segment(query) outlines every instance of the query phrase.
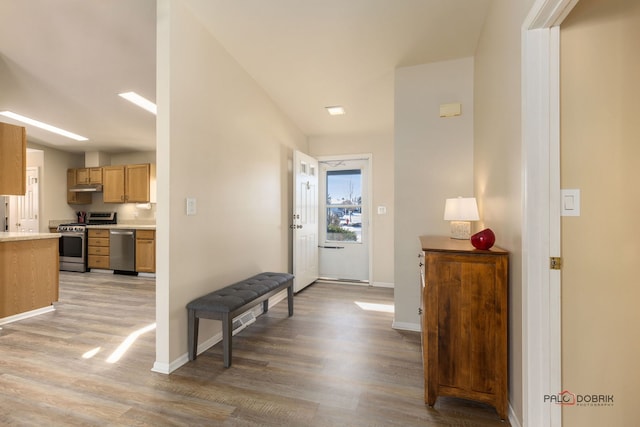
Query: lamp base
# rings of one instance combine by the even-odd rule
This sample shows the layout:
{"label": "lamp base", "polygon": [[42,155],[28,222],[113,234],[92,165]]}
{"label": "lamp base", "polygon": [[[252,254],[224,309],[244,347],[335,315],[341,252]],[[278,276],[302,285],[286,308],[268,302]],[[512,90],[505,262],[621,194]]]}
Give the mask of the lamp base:
{"label": "lamp base", "polygon": [[469,240],[471,235],[471,225],[469,221],[451,221],[450,226],[451,234],[451,238],[456,239],[465,240]]}

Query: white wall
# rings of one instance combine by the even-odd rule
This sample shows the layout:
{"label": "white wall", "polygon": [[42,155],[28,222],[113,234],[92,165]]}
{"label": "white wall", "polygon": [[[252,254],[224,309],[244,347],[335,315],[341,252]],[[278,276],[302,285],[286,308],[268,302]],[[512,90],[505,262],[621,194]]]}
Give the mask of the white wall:
{"label": "white wall", "polygon": [[[181,2],[158,0],[157,91],[157,172],[158,178],[157,239],[157,349],[155,370],[169,371],[185,361],[187,349],[187,303],[194,298],[261,271],[290,271],[290,236],[288,226],[291,208],[291,161],[293,149],[307,151],[306,138],[281,112],[259,86],[228,54]],[[201,342],[220,332],[219,321],[201,321]],[[185,197],[197,199],[197,216],[185,216]]]}
{"label": "white wall", "polygon": [[[474,116],[473,93],[473,58],[453,60],[397,69],[395,79],[395,151],[394,156],[395,194],[395,315],[394,326],[400,328],[419,329],[419,319],[417,311],[419,305],[419,275],[417,254],[421,250],[418,239],[419,235],[449,235],[449,223],[443,220],[445,198],[460,196],[473,196],[473,126]],[[439,118],[440,104],[458,102],[462,104],[462,116],[449,118]]]}
{"label": "white wall", "polygon": [[522,220],[521,101],[521,26],[534,0],[516,2],[509,0],[493,0],[476,50],[474,87],[475,107],[474,150],[474,182],[481,220],[477,227],[490,228],[496,233],[496,245],[510,251],[509,282],[509,401],[517,417],[521,422],[523,411],[522,330],[522,260],[521,237]]}
{"label": "white wall", "polygon": [[[313,156],[321,156],[372,153],[372,214],[371,218],[372,236],[372,261],[373,272],[370,281],[373,286],[392,286],[394,282],[393,249],[394,241],[394,228],[393,161],[393,134],[372,134],[368,135],[353,135],[336,137],[328,136],[315,136],[309,138],[309,153]],[[388,209],[385,215],[377,215],[377,206],[384,206]]]}
{"label": "white wall", "polygon": [[37,164],[40,168],[40,219],[39,224],[41,232],[48,232],[48,225],[50,220],[65,220],[74,219],[76,210],[84,209],[79,206],[67,205],[67,168],[83,167],[84,163],[84,154],[64,152],[50,147],[40,145],[32,142],[28,142],[28,148],[39,150],[43,152],[41,164]]}

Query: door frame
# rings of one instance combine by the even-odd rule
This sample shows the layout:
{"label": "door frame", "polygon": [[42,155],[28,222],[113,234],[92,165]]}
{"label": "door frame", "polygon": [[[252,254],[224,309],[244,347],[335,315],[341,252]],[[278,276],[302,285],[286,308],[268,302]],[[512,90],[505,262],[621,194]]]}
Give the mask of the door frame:
{"label": "door frame", "polygon": [[373,196],[372,192],[373,170],[372,153],[360,153],[362,154],[331,155],[317,156],[316,158],[319,163],[323,161],[330,161],[334,160],[338,161],[343,160],[365,160],[367,164],[368,175],[366,184],[367,198],[365,205],[369,214],[367,220],[368,220],[366,236],[368,240],[368,283],[363,285],[372,286],[374,282],[373,279],[373,265],[372,261],[373,257],[373,219],[372,202]]}
{"label": "door frame", "polygon": [[560,108],[560,25],[579,0],[536,0],[522,25],[522,57],[521,61],[522,107],[522,160],[523,180],[522,184],[523,204],[522,231],[523,343],[523,426],[562,426],[561,406],[544,403],[543,395],[560,393],[562,384],[561,371],[561,271],[549,269],[549,256],[560,256]]}

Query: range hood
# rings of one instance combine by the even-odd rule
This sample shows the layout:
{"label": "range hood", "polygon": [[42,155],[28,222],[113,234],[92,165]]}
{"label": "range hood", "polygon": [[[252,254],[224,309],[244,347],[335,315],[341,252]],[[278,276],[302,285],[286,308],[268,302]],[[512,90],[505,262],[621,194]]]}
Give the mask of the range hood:
{"label": "range hood", "polygon": [[102,184],[77,184],[68,189],[68,191],[73,192],[102,192],[103,188]]}

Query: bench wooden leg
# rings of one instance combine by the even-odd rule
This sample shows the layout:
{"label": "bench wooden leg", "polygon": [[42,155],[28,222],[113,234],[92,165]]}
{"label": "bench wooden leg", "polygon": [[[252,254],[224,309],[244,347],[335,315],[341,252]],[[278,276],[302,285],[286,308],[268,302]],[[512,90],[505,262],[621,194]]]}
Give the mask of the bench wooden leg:
{"label": "bench wooden leg", "polygon": [[229,313],[222,316],[222,322],[223,344],[223,349],[224,367],[227,368],[231,366],[232,352],[232,320]]}
{"label": "bench wooden leg", "polygon": [[267,300],[263,301],[263,311],[264,313],[268,312],[269,306],[268,302],[269,302],[268,298]]}
{"label": "bench wooden leg", "polygon": [[195,314],[195,310],[188,310],[188,342],[189,360],[192,361],[196,359],[197,355],[198,330],[199,328],[199,318],[197,318]]}
{"label": "bench wooden leg", "polygon": [[293,289],[293,285],[292,285],[287,288],[288,309],[288,314],[290,318],[293,314],[293,300],[294,294]]}

